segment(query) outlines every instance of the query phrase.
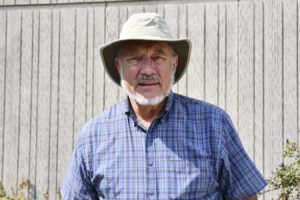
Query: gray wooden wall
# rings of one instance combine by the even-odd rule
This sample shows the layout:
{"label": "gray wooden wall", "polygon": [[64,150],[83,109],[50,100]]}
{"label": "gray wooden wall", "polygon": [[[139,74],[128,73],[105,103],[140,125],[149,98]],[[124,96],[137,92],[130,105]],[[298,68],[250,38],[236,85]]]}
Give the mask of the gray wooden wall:
{"label": "gray wooden wall", "polygon": [[[15,187],[23,179],[29,178],[34,186],[30,193],[31,198],[43,199],[43,193],[49,190],[49,199],[55,199],[57,190],[65,174],[78,130],[87,121],[125,96],[122,90],[115,85],[104,72],[98,51],[98,46],[117,38],[122,25],[131,14],[137,12],[158,12],[166,19],[176,36],[190,38],[193,45],[191,60],[187,72],[178,84],[173,87],[174,91],[191,97],[208,101],[225,109],[231,116],[246,149],[258,168],[267,179],[281,161],[281,150],[286,139],[300,143],[300,138],[297,132],[300,128],[300,89],[299,85],[300,71],[299,61],[300,55],[299,48],[300,42],[299,17],[300,0],[230,1],[211,2],[197,1],[176,1],[108,2],[73,4],[58,4],[69,1],[41,0],[0,0],[0,177],[6,187]],[[270,194],[265,196],[266,200],[270,199]],[[29,4],[21,6],[16,4]]]}

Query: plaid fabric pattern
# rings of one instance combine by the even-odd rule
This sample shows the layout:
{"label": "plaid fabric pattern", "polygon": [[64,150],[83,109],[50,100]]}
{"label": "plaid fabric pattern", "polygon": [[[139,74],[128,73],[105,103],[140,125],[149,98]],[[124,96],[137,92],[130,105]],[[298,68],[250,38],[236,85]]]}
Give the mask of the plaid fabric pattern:
{"label": "plaid fabric pattern", "polygon": [[246,153],[228,115],[221,109],[208,103],[171,93],[165,106],[159,117],[154,120],[148,130],[140,123],[134,115],[127,99],[115,105],[86,124],[79,133],[68,171],[61,188],[61,193],[64,200],[77,199],[202,199],[208,200],[225,199],[243,199],[257,193],[267,184]]}

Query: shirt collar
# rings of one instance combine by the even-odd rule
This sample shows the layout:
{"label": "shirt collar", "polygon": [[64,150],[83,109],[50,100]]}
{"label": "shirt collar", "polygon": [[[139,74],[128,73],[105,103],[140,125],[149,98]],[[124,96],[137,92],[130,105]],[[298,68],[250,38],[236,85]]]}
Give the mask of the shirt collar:
{"label": "shirt collar", "polygon": [[163,113],[168,113],[171,108],[172,104],[174,100],[174,93],[171,91],[168,97],[167,102],[162,111],[162,113],[165,112]]}
{"label": "shirt collar", "polygon": [[[159,116],[159,117],[163,117],[164,115],[168,113],[172,105],[174,98],[174,93],[171,91],[168,97],[166,98],[168,98],[166,103],[160,115]],[[124,99],[122,103],[123,103],[124,112],[125,114],[134,116],[134,113],[132,109],[131,105],[129,101],[129,97],[127,95],[126,99]]]}

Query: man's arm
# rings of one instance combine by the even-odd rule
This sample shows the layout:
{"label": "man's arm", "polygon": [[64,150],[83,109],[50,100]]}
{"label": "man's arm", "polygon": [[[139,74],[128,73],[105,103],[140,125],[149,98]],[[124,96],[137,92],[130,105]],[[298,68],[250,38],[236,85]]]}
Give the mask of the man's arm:
{"label": "man's arm", "polygon": [[[221,140],[221,145],[220,157],[222,161],[220,166],[222,171],[221,181],[220,181],[223,191],[225,198],[231,199],[240,198],[245,198],[244,200],[257,200],[257,193],[264,188],[267,184],[263,177],[253,163],[245,150],[235,129],[229,116],[225,114],[222,122],[223,124],[223,131],[222,136],[224,136]],[[244,196],[248,196],[247,198]]]}
{"label": "man's arm", "polygon": [[84,158],[84,149],[83,145],[80,144],[81,140],[77,140],[75,146],[74,151],[73,151],[70,164],[64,180],[61,186],[61,193],[63,200],[67,200],[86,199],[84,200],[98,199],[97,193],[94,187],[90,181],[87,168],[85,164]]}
{"label": "man's arm", "polygon": [[257,195],[254,195],[245,199],[243,200],[257,200]]}

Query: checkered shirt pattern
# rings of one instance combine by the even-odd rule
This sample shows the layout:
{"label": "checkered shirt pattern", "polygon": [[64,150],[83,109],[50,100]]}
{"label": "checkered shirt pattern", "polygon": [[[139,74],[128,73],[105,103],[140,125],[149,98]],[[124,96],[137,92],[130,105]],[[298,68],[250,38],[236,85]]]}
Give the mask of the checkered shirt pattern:
{"label": "checkered shirt pattern", "polygon": [[234,127],[228,115],[221,109],[208,103],[176,94],[171,92],[167,102],[159,117],[155,119],[147,130],[138,120],[134,114],[127,98],[88,122],[79,132],[68,171],[62,185],[61,193],[64,200],[83,199],[133,199],[190,199],[216,200],[227,199],[243,199],[253,195],[265,187],[266,182],[245,151]]}

